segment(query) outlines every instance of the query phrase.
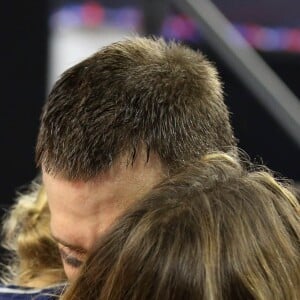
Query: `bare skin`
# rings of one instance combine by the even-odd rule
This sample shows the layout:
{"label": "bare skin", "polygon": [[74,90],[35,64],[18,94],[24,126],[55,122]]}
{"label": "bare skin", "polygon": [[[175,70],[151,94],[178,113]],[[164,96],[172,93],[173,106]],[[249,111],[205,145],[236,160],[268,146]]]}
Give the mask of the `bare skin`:
{"label": "bare skin", "polygon": [[147,163],[144,155],[139,155],[133,165],[128,163],[126,157],[116,161],[108,171],[89,181],[69,181],[58,175],[47,174],[43,169],[43,180],[48,200],[51,216],[51,220],[50,225],[52,234],[58,243],[66,275],[72,281],[78,273],[80,265],[95,242],[111,225],[118,216],[132,203],[144,195],[156,184],[161,181],[164,175],[163,168],[160,161],[156,156],[152,154]]}

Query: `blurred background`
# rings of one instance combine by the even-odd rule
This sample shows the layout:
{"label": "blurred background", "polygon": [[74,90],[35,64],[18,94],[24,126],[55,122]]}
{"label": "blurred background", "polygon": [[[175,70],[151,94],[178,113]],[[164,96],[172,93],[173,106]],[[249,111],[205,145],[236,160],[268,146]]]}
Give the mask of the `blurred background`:
{"label": "blurred background", "polygon": [[[211,43],[198,21],[174,1],[153,0],[137,1],[120,0],[108,1],[84,1],[74,0],[64,1],[52,0],[51,2],[41,1],[2,1],[1,16],[1,92],[0,128],[1,140],[1,175],[0,202],[2,209],[11,204],[16,195],[16,190],[20,190],[34,178],[37,172],[34,165],[34,149],[41,108],[47,94],[54,82],[64,70],[97,50],[102,46],[134,34],[162,36],[168,40],[177,40],[205,53],[211,61],[215,61],[224,83],[226,103],[232,113],[232,123],[241,148],[245,150],[253,160],[264,163],[277,172],[296,181],[300,181],[299,152],[299,145],[289,134],[233,70]],[[241,34],[259,53],[298,98],[300,95],[300,86],[298,82],[298,72],[300,65],[300,2],[289,0],[282,1],[276,0],[213,0],[212,2],[230,21]],[[241,47],[239,41],[229,32],[223,36],[235,47]]]}

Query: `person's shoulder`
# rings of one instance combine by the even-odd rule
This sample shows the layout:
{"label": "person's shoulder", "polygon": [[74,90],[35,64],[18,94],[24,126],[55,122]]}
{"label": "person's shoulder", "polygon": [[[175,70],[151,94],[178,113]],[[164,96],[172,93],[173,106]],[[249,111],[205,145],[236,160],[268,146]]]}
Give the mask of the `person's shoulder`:
{"label": "person's shoulder", "polygon": [[44,300],[57,299],[57,296],[61,294],[64,288],[64,285],[53,286],[45,289],[29,288],[11,285],[5,286],[7,285],[0,285],[0,300],[34,300]]}

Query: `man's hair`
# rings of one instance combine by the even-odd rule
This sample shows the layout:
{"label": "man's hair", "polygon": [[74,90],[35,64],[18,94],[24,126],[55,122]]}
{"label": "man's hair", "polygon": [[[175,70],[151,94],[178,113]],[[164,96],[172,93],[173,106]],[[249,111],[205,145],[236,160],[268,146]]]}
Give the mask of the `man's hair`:
{"label": "man's hair", "polygon": [[189,300],[262,299],[266,300],[281,299],[300,299],[300,240],[299,205],[294,196],[283,184],[275,180],[271,174],[265,171],[245,171],[234,159],[224,154],[214,154],[206,157],[155,188],[142,200],[136,203],[133,208],[117,221],[108,234],[102,238],[82,269],[80,275],[63,297],[64,300],[79,299],[119,300],[123,299],[140,300],[151,300],[158,299],[173,300],[182,299]]}
{"label": "man's hair", "polygon": [[222,95],[222,86],[215,68],[202,54],[174,42],[168,44],[162,40],[135,37],[111,44],[68,70],[62,76],[57,82],[51,92],[43,110],[36,148],[36,159],[38,166],[43,165],[48,172],[59,173],[69,179],[91,179],[106,169],[121,155],[126,155],[132,163],[140,149],[145,149],[148,156],[151,151],[157,155],[168,170],[176,169],[183,161],[190,161],[212,151],[230,151],[236,145],[229,119],[229,114]]}
{"label": "man's hair", "polygon": [[1,246],[9,251],[9,257],[6,265],[2,266],[1,278],[0,279],[1,283],[40,288],[67,281],[62,264],[57,244],[51,236],[50,229],[50,213],[44,189],[39,182],[40,180],[33,181],[28,191],[19,195],[14,206],[11,209],[3,221],[3,225],[1,229],[2,236]]}

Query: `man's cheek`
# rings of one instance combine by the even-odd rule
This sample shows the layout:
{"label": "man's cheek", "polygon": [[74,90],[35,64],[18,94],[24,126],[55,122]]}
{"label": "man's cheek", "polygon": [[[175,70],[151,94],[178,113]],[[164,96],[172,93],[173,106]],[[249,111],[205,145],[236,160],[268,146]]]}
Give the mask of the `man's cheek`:
{"label": "man's cheek", "polygon": [[64,270],[69,282],[71,282],[75,280],[79,274],[79,269],[74,268],[70,266],[64,262],[63,261]]}

